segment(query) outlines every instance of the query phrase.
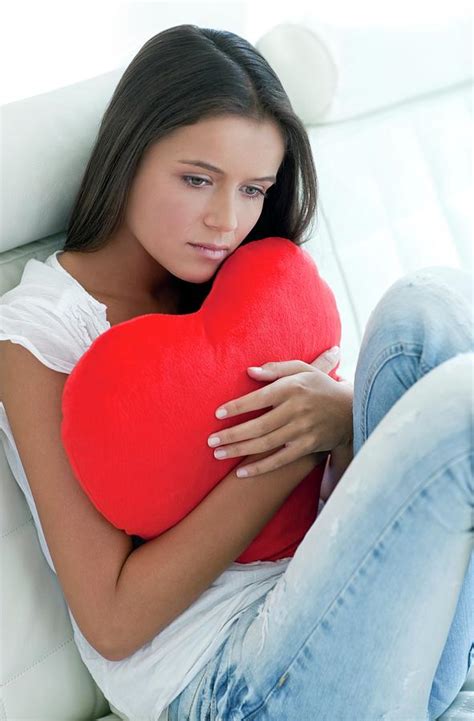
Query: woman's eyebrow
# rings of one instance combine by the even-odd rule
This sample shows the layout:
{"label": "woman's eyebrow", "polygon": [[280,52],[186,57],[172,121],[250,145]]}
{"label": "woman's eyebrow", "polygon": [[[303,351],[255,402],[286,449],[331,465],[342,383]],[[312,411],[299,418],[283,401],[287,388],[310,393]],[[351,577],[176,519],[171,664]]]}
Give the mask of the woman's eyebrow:
{"label": "woman's eyebrow", "polygon": [[[204,161],[195,159],[193,160],[179,160],[180,163],[189,164],[201,167],[205,169],[213,171],[220,174],[224,174],[224,171]],[[258,178],[254,178],[251,180],[262,181],[270,181],[275,182],[277,177],[272,175]]]}

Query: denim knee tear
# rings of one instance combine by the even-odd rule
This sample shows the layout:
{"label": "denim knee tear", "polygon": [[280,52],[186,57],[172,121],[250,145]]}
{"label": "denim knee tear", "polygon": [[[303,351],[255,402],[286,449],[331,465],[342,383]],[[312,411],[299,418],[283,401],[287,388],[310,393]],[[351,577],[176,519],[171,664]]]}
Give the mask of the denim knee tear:
{"label": "denim knee tear", "polygon": [[[443,269],[439,268],[441,272],[425,270],[421,269],[412,273],[407,284],[410,287],[431,287],[435,289],[436,293],[444,298],[450,298],[450,302],[460,306],[458,308],[465,308],[466,300],[461,287],[454,282],[450,282],[444,277],[442,277]],[[461,271],[461,281],[465,271]],[[464,276],[468,278],[468,272]],[[404,282],[402,277],[401,282]]]}
{"label": "denim knee tear", "polygon": [[386,423],[384,430],[385,434],[390,435],[396,433],[407,424],[412,423],[419,417],[420,413],[419,409],[412,409],[397,418],[390,420],[390,423]]}
{"label": "denim knee tear", "polygon": [[329,536],[330,538],[336,536],[338,533],[340,528],[340,524],[341,524],[340,518],[335,518],[335,519],[332,524],[329,532]]}
{"label": "denim knee tear", "polygon": [[285,672],[280,678],[277,685],[280,687],[285,683],[288,677],[288,672]]}
{"label": "denim knee tear", "polygon": [[278,581],[272,590],[269,591],[265,600],[257,614],[257,618],[263,617],[261,628],[261,637],[259,646],[256,653],[257,656],[262,652],[268,633],[269,616],[272,612],[274,620],[283,619],[288,614],[282,596],[286,592],[287,582],[284,575]]}
{"label": "denim knee tear", "polygon": [[424,688],[425,677],[425,673],[424,669],[420,668],[409,672],[406,676],[403,681],[403,688],[404,694],[410,693],[414,697],[423,692]]}
{"label": "denim knee tear", "polygon": [[351,499],[352,503],[357,502],[363,489],[363,482],[365,479],[363,473],[359,473],[353,478],[352,478],[350,483],[346,485],[345,490],[347,496],[351,496],[356,497]]}

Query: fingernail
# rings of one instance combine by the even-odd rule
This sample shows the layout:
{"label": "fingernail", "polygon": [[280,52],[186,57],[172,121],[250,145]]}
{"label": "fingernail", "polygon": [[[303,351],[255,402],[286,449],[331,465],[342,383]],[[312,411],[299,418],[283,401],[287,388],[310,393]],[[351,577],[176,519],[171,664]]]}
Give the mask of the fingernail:
{"label": "fingernail", "polygon": [[236,472],[237,477],[247,477],[248,475],[248,471],[245,469],[238,469]]}
{"label": "fingernail", "polygon": [[227,415],[227,411],[225,408],[221,408],[217,410],[215,414],[217,418],[223,418]]}
{"label": "fingernail", "polygon": [[249,367],[249,370],[259,373],[257,372],[263,372],[264,370],[263,368],[259,367]]}

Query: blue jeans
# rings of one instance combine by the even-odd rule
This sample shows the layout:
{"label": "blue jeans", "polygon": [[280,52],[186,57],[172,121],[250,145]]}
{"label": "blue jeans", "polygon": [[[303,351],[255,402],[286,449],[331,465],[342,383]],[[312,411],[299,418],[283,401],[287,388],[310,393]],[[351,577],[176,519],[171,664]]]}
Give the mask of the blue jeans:
{"label": "blue jeans", "polygon": [[474,641],[474,593],[473,354],[471,278],[465,271],[436,267],[409,274],[388,289],[369,318],[359,355],[354,384],[354,458],[274,588],[240,614],[218,652],[168,708],[171,721],[433,721],[450,705],[465,681]]}

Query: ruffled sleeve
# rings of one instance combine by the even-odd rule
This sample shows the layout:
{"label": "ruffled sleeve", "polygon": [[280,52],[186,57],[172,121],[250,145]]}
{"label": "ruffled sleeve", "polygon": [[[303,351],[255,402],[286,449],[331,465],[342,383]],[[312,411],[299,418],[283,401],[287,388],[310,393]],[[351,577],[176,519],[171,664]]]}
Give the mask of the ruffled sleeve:
{"label": "ruffled sleeve", "polygon": [[91,296],[71,276],[35,259],[30,259],[26,264],[20,283],[0,297],[0,340],[9,340],[24,346],[47,367],[59,372],[69,374],[79,359],[97,337],[111,326],[106,317],[106,306]]}

